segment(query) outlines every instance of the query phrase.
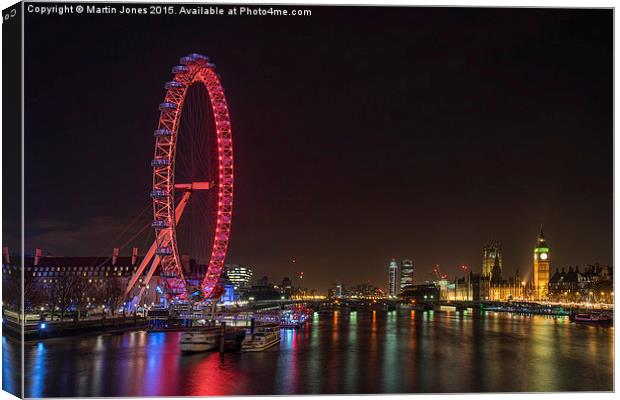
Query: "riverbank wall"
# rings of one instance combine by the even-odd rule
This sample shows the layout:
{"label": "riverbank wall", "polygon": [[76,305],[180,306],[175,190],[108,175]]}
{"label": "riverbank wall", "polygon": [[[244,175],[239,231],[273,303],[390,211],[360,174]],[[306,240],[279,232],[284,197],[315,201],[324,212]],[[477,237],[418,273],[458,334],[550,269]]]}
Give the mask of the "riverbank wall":
{"label": "riverbank wall", "polygon": [[[34,325],[27,325],[23,327],[24,339],[26,341],[42,340],[43,339],[84,334],[89,333],[121,333],[127,331],[139,329],[147,329],[148,323],[145,318],[135,317],[118,317],[116,318],[94,319],[75,321],[42,321]],[[3,322],[3,334],[20,339],[22,334],[22,326],[5,319]]]}

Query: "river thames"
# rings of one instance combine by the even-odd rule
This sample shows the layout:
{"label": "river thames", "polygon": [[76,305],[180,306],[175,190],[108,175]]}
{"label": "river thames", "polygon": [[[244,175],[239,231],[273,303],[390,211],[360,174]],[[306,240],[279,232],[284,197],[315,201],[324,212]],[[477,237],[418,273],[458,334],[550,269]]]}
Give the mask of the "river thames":
{"label": "river thames", "polygon": [[[181,354],[178,347],[179,333],[149,333],[138,331],[117,335],[102,335],[51,339],[38,342],[27,342],[25,348],[25,393],[27,397],[104,396],[173,396],[301,394],[470,392],[609,391],[613,389],[613,328],[574,324],[564,317],[558,318],[489,312],[415,312],[400,310],[391,312],[367,311],[314,315],[311,324],[297,331],[282,330],[280,344],[266,351],[257,353],[216,353]],[[3,385],[5,389],[18,386],[18,379],[11,374],[8,366],[18,358],[18,343],[3,336]]]}

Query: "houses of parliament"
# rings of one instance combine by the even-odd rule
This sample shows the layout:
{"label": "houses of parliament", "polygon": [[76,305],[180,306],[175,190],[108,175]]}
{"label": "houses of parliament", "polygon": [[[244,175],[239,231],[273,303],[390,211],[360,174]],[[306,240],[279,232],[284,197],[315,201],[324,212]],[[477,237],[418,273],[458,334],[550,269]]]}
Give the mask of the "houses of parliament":
{"label": "houses of parliament", "polygon": [[483,248],[483,267],[482,278],[487,281],[488,289],[488,299],[494,301],[503,301],[511,299],[521,299],[546,300],[548,296],[550,253],[541,227],[533,252],[533,279],[530,283],[522,280],[518,267],[514,277],[505,278],[502,273],[501,245],[493,242]]}
{"label": "houses of parliament", "polygon": [[495,301],[505,301],[515,299],[544,300],[548,299],[548,292],[550,276],[550,252],[541,227],[533,252],[533,280],[527,283],[521,276],[518,267],[514,276],[507,277],[503,271],[502,247],[500,243],[492,240],[482,248],[482,268],[481,273],[470,272],[469,275],[455,281],[454,296],[449,296],[456,300]]}
{"label": "houses of parliament", "polygon": [[522,277],[518,268],[513,276],[505,276],[501,243],[492,240],[482,248],[482,269],[477,273],[470,270],[464,277],[448,280],[444,274],[436,282],[409,286],[399,293],[402,298],[423,300],[423,295],[430,293],[437,296],[440,300],[473,301],[508,301],[512,300],[531,301],[547,301],[565,303],[581,302],[598,303],[613,303],[613,267],[597,264],[587,265],[580,270],[579,266],[556,268],[552,274],[551,267],[551,252],[541,226],[531,254],[531,266]]}

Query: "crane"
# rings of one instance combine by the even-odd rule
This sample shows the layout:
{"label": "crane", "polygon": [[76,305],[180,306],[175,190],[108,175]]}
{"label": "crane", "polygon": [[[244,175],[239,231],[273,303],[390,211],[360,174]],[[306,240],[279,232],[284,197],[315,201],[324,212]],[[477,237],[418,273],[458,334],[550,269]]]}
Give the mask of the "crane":
{"label": "crane", "polygon": [[433,272],[436,276],[438,281],[439,280],[443,280],[447,279],[447,275],[446,274],[442,274],[439,264],[436,264],[435,269],[434,267]]}

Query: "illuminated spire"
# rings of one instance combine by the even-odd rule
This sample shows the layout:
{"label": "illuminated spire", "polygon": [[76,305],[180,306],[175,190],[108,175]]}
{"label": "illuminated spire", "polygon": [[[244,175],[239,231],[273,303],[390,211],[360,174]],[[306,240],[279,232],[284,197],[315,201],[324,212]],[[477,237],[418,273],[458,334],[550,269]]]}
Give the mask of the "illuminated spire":
{"label": "illuminated spire", "polygon": [[537,239],[537,247],[547,247],[546,240],[544,236],[542,223],[541,225],[538,238]]}
{"label": "illuminated spire", "polygon": [[542,223],[540,226],[539,240],[540,239],[544,240],[543,225]]}

